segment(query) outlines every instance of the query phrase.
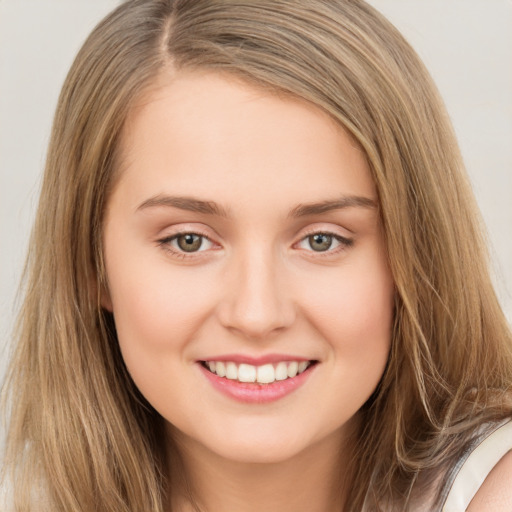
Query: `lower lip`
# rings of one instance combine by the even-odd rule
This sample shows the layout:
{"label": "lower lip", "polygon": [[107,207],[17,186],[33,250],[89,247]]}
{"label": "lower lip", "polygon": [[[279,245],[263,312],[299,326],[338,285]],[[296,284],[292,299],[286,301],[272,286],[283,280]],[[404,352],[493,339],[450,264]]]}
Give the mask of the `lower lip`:
{"label": "lower lip", "polygon": [[286,379],[281,381],[275,381],[269,384],[247,383],[243,383],[218,376],[208,370],[200,363],[198,363],[201,370],[213,387],[225,395],[240,402],[249,403],[267,403],[279,400],[290,394],[304,384],[311,374],[314,369],[317,365],[312,365],[303,372],[295,377]]}

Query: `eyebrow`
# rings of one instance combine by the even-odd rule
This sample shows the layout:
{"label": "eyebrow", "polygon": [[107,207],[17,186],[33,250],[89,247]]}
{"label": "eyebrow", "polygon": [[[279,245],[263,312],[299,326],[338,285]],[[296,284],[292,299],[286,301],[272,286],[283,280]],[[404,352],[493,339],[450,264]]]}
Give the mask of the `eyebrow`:
{"label": "eyebrow", "polygon": [[[138,206],[137,211],[155,207],[172,207],[188,211],[205,214],[218,216],[226,218],[230,217],[228,210],[213,201],[203,200],[188,196],[178,196],[158,195],[146,200]],[[335,199],[312,203],[299,204],[292,209],[287,216],[290,218],[298,218],[311,215],[327,213],[334,210],[338,210],[355,207],[373,209],[377,207],[377,202],[370,198],[362,196],[356,196],[350,195]]]}
{"label": "eyebrow", "polygon": [[188,211],[224,217],[229,217],[228,211],[213,201],[207,201],[187,196],[175,196],[159,195],[146,200],[140,204],[137,211],[155,207],[172,207]]}
{"label": "eyebrow", "polygon": [[299,204],[291,210],[288,216],[293,218],[297,218],[310,215],[321,214],[336,210],[344,209],[354,207],[366,208],[371,209],[377,208],[377,201],[367,197],[361,196],[352,196],[343,196],[340,198],[332,200],[327,200],[315,203]]}

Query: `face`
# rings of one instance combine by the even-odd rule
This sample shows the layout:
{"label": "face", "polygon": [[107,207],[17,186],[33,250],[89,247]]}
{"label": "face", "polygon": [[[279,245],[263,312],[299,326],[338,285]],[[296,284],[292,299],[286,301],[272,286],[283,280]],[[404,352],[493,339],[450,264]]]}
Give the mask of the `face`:
{"label": "face", "polygon": [[322,441],[342,437],[380,381],[389,354],[394,286],[387,263],[378,211],[376,192],[364,155],[354,141],[322,111],[300,100],[278,98],[227,76],[190,72],[163,79],[133,111],[126,125],[122,148],[123,164],[108,205],[105,221],[104,246],[108,285],[102,305],[113,312],[122,355],[136,386],[183,441],[236,461],[263,462],[287,460]]}

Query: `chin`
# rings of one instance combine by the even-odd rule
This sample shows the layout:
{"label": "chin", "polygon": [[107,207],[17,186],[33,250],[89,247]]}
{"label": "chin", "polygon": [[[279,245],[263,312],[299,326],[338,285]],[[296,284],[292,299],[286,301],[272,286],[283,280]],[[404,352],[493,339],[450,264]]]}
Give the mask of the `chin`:
{"label": "chin", "polygon": [[240,422],[236,428],[226,428],[226,424],[221,427],[210,424],[208,431],[194,432],[172,428],[171,436],[183,450],[194,447],[199,450],[232,462],[250,464],[277,464],[293,459],[313,444],[311,437],[305,432],[294,432],[289,428],[266,425],[258,423],[250,425],[245,422]]}
{"label": "chin", "polygon": [[260,438],[254,439],[241,440],[227,444],[218,445],[209,449],[213,451],[219,456],[233,462],[247,464],[274,464],[283,463],[292,459],[300,454],[305,449],[305,445],[299,445],[282,439],[265,439]]}

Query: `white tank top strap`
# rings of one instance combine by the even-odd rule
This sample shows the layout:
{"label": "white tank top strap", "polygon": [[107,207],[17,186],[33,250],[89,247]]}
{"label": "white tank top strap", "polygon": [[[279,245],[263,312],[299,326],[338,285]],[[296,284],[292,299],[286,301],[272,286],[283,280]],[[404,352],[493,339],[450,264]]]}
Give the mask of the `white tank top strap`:
{"label": "white tank top strap", "polygon": [[474,445],[471,451],[461,462],[455,470],[455,475],[441,512],[461,512],[465,511],[480,487],[493,468],[508,451],[512,450],[512,418],[497,424],[495,429],[482,438]]}

